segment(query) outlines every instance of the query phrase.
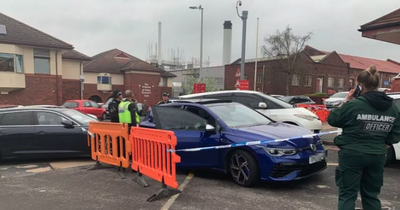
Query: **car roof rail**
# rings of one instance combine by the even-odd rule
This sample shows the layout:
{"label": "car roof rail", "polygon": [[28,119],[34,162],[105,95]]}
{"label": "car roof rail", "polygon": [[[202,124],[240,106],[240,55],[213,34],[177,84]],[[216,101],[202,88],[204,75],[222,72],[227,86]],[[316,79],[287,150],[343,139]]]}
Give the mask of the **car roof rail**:
{"label": "car roof rail", "polygon": [[230,103],[233,101],[231,100],[215,99],[209,98],[205,99],[203,98],[201,99],[184,99],[174,100],[174,103],[191,103],[204,104],[221,103]]}

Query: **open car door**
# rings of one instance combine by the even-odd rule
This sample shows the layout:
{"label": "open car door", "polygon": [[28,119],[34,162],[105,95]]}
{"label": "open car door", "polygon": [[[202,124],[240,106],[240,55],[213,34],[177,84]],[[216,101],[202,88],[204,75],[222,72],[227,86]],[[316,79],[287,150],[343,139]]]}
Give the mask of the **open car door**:
{"label": "open car door", "polygon": [[[218,134],[210,129],[210,125],[207,125],[207,121],[203,118],[188,111],[181,109],[181,107],[171,106],[156,106],[152,108],[153,121],[155,124],[157,129],[168,130],[173,131],[177,137],[178,143],[176,149],[184,149],[191,148],[215,146],[219,145],[219,137],[214,137]],[[219,150],[206,150],[190,152],[176,152],[181,158],[181,162],[177,166],[184,167],[213,167],[219,165]],[[208,128],[208,131],[205,129]]]}

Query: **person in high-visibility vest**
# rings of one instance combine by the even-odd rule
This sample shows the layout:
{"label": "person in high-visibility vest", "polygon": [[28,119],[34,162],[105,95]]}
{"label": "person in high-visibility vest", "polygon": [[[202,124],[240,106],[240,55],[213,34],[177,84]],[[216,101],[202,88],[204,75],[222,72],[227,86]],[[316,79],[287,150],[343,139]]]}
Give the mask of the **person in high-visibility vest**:
{"label": "person in high-visibility vest", "polygon": [[137,120],[137,111],[136,103],[133,102],[133,93],[131,90],[127,90],[126,92],[125,90],[125,97],[120,103],[118,107],[119,117],[119,122],[121,123],[128,124],[128,128],[129,128],[128,132],[130,132],[130,128],[133,126],[137,126],[138,125]]}

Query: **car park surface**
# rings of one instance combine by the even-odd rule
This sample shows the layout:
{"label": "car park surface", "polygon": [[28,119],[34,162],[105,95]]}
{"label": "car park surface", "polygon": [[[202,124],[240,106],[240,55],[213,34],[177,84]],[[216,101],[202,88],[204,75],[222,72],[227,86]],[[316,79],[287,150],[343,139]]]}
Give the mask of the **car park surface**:
{"label": "car park surface", "polygon": [[[120,179],[115,168],[88,171],[94,164],[76,167],[55,167],[54,162],[6,162],[5,165],[0,165],[0,184],[2,188],[0,192],[0,203],[8,210],[33,209],[50,210],[56,209],[61,210],[78,209],[82,210],[103,209],[115,209],[126,210],[130,209],[153,210],[161,210],[244,209],[254,210],[277,209],[297,209],[326,210],[337,209],[337,189],[334,179],[334,172],[337,165],[337,147],[328,147],[329,151],[328,162],[328,168],[316,176],[306,179],[283,183],[277,183],[263,182],[252,188],[243,188],[232,182],[229,176],[204,170],[179,170],[177,177],[182,192],[176,196],[148,203],[146,199],[160,189],[160,183],[145,177],[151,186],[144,188],[131,181],[137,174],[127,170],[127,179]],[[380,198],[384,207],[389,207],[393,210],[400,208],[400,201],[398,197],[400,193],[400,183],[397,176],[400,172],[400,164],[397,163],[385,168],[384,181]],[[362,203],[358,200],[356,206],[360,207]],[[36,168],[36,172],[30,172]]]}
{"label": "car park surface", "polygon": [[[230,149],[213,149],[193,152],[177,151],[177,154],[181,156],[181,161],[177,166],[183,168],[208,168],[231,174],[237,184],[244,186],[253,186],[260,180],[277,181],[287,181],[306,178],[320,172],[326,168],[326,152],[319,137],[301,137],[312,134],[309,130],[293,125],[276,122],[250,108],[238,103],[228,101],[209,99],[184,99],[180,101],[176,100],[172,103],[154,107],[148,118],[141,123],[141,127],[155,128],[173,131],[178,139],[177,150],[202,147],[210,147],[264,140],[271,140],[271,142],[263,145],[251,145]],[[294,137],[300,138],[277,142],[272,140]]]}

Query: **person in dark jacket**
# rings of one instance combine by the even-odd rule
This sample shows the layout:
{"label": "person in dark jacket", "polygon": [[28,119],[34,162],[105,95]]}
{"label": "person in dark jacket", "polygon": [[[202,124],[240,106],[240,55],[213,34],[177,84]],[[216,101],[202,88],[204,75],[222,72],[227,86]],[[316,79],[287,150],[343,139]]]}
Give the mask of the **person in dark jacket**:
{"label": "person in dark jacket", "polygon": [[162,100],[157,103],[157,106],[163,104],[172,103],[169,99],[169,93],[163,93],[162,96]]}
{"label": "person in dark jacket", "polygon": [[[377,91],[380,81],[379,73],[374,66],[360,73],[357,77],[358,88],[351,90],[340,107],[336,109],[332,110],[328,118],[328,122],[331,126],[342,128],[343,132],[335,138],[334,142],[340,148],[339,155],[339,165],[335,173],[335,180],[339,190],[339,195],[338,210],[354,210],[357,197],[359,190],[361,196],[363,209],[381,209],[381,203],[378,197],[383,183],[383,177],[384,165],[386,160],[387,148],[400,141],[400,119],[398,110],[393,103],[393,99],[382,92]],[[360,88],[362,91],[355,91]]]}
{"label": "person in dark jacket", "polygon": [[122,92],[119,90],[115,90],[113,93],[112,98],[113,96],[113,100],[109,103],[108,108],[110,116],[110,121],[113,122],[119,123],[119,117],[118,108],[120,101],[121,103],[122,97]]}

